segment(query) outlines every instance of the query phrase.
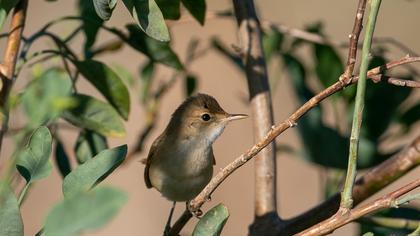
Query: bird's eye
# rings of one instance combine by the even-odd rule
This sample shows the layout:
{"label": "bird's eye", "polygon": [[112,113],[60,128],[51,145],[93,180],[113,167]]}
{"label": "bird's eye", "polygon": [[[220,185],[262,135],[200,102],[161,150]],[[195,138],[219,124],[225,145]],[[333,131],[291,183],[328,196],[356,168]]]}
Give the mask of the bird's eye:
{"label": "bird's eye", "polygon": [[203,114],[201,117],[203,121],[209,121],[210,119],[210,115],[206,113],[207,114]]}

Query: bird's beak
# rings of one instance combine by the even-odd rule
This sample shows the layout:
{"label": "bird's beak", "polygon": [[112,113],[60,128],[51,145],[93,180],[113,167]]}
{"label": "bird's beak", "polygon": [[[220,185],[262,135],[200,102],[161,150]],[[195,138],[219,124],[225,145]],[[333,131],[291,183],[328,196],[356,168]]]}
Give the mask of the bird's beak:
{"label": "bird's beak", "polygon": [[228,114],[227,118],[225,118],[229,121],[244,119],[248,117],[248,115],[244,114]]}

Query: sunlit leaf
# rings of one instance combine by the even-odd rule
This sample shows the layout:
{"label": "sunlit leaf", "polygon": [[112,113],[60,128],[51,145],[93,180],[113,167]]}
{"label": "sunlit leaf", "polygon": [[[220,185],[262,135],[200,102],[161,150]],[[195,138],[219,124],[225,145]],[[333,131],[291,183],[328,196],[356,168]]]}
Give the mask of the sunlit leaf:
{"label": "sunlit leaf", "polygon": [[87,130],[82,130],[79,134],[79,135],[76,141],[75,148],[75,152],[77,160],[80,163],[84,163],[88,160],[92,158],[96,155],[103,150],[107,149],[108,147],[107,141],[105,137],[94,132]]}
{"label": "sunlit leaf", "polygon": [[202,25],[204,25],[206,12],[206,4],[205,0],[181,0],[181,1],[185,7],[196,20]]}
{"label": "sunlit leaf", "polygon": [[127,200],[127,196],[123,191],[108,187],[100,187],[88,192],[83,192],[65,199],[53,207],[46,218],[43,236],[67,236],[78,235],[83,231],[97,229],[103,226],[111,220],[118,212]]}
{"label": "sunlit leaf", "polygon": [[155,1],[161,10],[162,13],[164,18],[167,19],[174,20],[178,20],[180,17],[180,0],[157,0]]}
{"label": "sunlit leaf", "polygon": [[127,151],[127,145],[123,145],[113,148],[102,151],[93,158],[80,165],[69,174],[66,177],[63,182],[63,193],[66,198],[75,195],[79,193],[90,189],[99,183],[103,180],[110,174],[124,161]]}
{"label": "sunlit leaf", "polygon": [[227,208],[223,204],[219,204],[208,211],[199,221],[195,227],[193,232],[193,236],[218,236],[220,235],[225,224],[229,217],[229,213]]}
{"label": "sunlit leaf", "polygon": [[71,167],[68,156],[64,149],[64,147],[60,140],[56,140],[55,154],[55,158],[56,164],[59,170],[59,171],[63,178],[71,172]]}
{"label": "sunlit leaf", "polygon": [[177,55],[171,48],[168,42],[161,42],[149,37],[142,32],[136,25],[130,24],[126,26],[129,33],[128,44],[135,49],[143,53],[147,56],[153,61],[165,64],[176,69],[182,69],[183,67]]}
{"label": "sunlit leaf", "polygon": [[80,73],[93,85],[100,91],[109,102],[120,114],[127,121],[130,108],[130,99],[128,89],[117,74],[105,64],[101,62],[93,60],[86,60],[84,61],[74,61],[74,63]]}
{"label": "sunlit leaf", "polygon": [[25,179],[29,183],[40,179],[45,177],[49,175],[51,171],[51,165],[49,161],[49,157],[51,153],[52,137],[47,127],[41,126],[33,132],[26,147],[21,151],[19,152],[17,160],[16,166],[19,172]]}
{"label": "sunlit leaf", "polygon": [[115,73],[127,84],[129,85],[133,85],[134,84],[134,80],[133,76],[129,70],[124,66],[121,64],[116,63],[112,63],[110,66]]}
{"label": "sunlit leaf", "polygon": [[1,0],[0,3],[0,30],[1,30],[4,23],[10,11],[19,1],[20,0]]}
{"label": "sunlit leaf", "polygon": [[66,73],[58,69],[54,68],[48,70],[41,74],[39,78],[35,78],[28,86],[25,90],[21,98],[23,107],[28,118],[30,128],[34,128],[45,124],[50,121],[52,121],[58,117],[64,110],[74,106],[75,102],[71,97],[72,82]]}
{"label": "sunlit leaf", "polygon": [[101,19],[105,21],[109,20],[115,7],[117,3],[117,0],[93,0],[94,7],[97,14]]}
{"label": "sunlit leaf", "polygon": [[[2,189],[2,195],[0,211],[0,235],[5,236],[24,236],[24,230],[23,223],[18,203],[16,197],[12,191],[9,186],[1,186],[0,189]],[[5,184],[3,181],[1,184]]]}
{"label": "sunlit leaf", "polygon": [[169,41],[170,37],[169,32],[164,20],[162,13],[154,0],[123,0],[124,4],[141,29],[149,36],[157,40],[162,41]]}
{"label": "sunlit leaf", "polygon": [[118,114],[110,105],[106,103],[89,96],[80,94],[73,95],[79,105],[63,113],[63,117],[68,121],[76,126],[83,128],[92,130],[96,132],[105,136],[116,137],[121,137],[126,134],[124,126]]}

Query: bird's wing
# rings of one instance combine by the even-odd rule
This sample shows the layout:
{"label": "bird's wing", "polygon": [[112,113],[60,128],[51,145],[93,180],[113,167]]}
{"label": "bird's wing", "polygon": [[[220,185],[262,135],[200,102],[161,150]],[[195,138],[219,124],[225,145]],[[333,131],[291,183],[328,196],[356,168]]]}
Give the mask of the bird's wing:
{"label": "bird's wing", "polygon": [[144,172],[144,180],[147,188],[151,188],[153,187],[151,183],[149,175],[149,171],[150,165],[153,159],[153,157],[156,151],[158,144],[161,142],[162,136],[159,136],[152,144],[149,151],[146,162],[146,164]]}

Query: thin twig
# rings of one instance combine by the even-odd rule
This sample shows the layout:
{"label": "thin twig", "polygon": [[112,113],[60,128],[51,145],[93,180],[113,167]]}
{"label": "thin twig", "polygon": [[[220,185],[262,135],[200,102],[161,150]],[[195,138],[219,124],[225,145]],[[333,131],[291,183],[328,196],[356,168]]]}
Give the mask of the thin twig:
{"label": "thin twig", "polygon": [[356,61],[357,50],[358,42],[361,31],[363,27],[363,21],[366,4],[367,0],[359,0],[356,15],[352,32],[349,36],[349,49],[346,67],[345,71],[341,77],[340,76],[340,80],[344,82],[344,83],[349,82],[351,77],[352,77],[353,72]]}
{"label": "thin twig", "polygon": [[[370,9],[366,31],[364,38],[361,63],[359,75],[359,80],[357,84],[357,91],[354,109],[352,127],[351,131],[349,152],[347,173],[340,204],[343,211],[351,209],[353,205],[352,193],[355,179],[357,173],[356,169],[359,143],[360,132],[362,123],[365,97],[367,72],[370,59],[370,50],[374,31],[381,0],[370,0]],[[346,80],[349,81],[347,76]]]}
{"label": "thin twig", "polygon": [[315,236],[324,235],[330,233],[336,229],[348,223],[366,215],[376,212],[382,209],[395,207],[399,207],[398,199],[404,195],[420,186],[420,177],[414,181],[404,186],[399,189],[388,194],[372,202],[367,203],[357,207],[343,214],[343,212],[339,211],[332,217],[302,232],[295,235],[298,236],[306,236],[317,235]]}

